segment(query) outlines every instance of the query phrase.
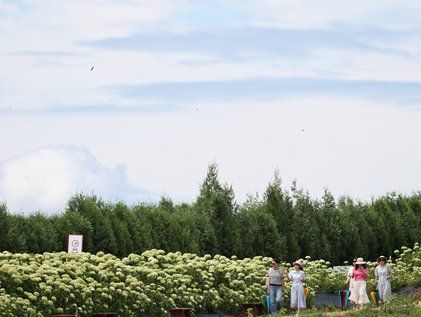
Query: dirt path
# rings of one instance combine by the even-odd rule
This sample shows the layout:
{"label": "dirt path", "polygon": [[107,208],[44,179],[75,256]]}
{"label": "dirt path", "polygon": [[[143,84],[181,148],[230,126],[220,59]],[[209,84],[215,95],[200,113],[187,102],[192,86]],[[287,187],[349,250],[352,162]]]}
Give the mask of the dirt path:
{"label": "dirt path", "polygon": [[[315,296],[314,301],[314,306],[319,309],[322,309],[323,307],[330,306],[337,308],[339,304],[339,299],[337,294],[332,294],[320,293]],[[410,296],[415,294],[419,297],[418,300],[417,307],[421,307],[421,287],[406,287],[397,291],[393,292],[393,294],[405,296]],[[333,311],[331,312],[323,312],[325,316],[347,316],[347,311]],[[198,314],[194,317],[234,317],[230,315],[218,314],[208,314],[202,313],[204,314]],[[285,315],[286,316],[295,316],[295,314]]]}

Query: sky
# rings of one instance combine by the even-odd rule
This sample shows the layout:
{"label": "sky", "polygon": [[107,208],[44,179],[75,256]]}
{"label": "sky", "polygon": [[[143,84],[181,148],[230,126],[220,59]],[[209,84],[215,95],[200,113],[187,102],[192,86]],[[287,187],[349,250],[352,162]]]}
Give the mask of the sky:
{"label": "sky", "polygon": [[124,201],[129,204],[158,201],[163,195],[177,202],[192,202],[197,196],[209,164],[217,162],[221,182],[232,185],[238,202],[246,201],[248,195],[262,194],[278,169],[284,188],[289,188],[294,179],[315,198],[320,198],[326,187],[337,197],[345,195],[365,201],[392,191],[408,194],[421,190],[421,1],[374,0],[370,1],[304,0],[233,0],[219,1],[155,0],[151,1],[97,0],[0,0],[0,200],[6,204],[10,212],[27,214],[39,211],[49,214],[63,211],[69,198],[76,193],[95,194],[110,202]]}

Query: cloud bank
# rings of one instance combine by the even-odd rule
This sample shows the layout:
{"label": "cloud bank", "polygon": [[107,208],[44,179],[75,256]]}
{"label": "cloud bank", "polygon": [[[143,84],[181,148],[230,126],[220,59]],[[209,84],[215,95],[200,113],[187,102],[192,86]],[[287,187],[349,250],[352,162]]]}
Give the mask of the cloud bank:
{"label": "cloud bank", "polygon": [[[347,3],[335,0],[234,0],[230,1],[158,0],[154,1],[80,0],[10,1],[0,0],[0,155],[1,175],[0,200],[6,200],[11,209],[24,212],[35,209],[56,210],[63,207],[69,195],[76,191],[94,192],[108,199],[148,200],[148,191],[130,185],[145,186],[178,200],[193,200],[210,161],[218,162],[223,180],[232,181],[239,199],[255,191],[262,192],[277,166],[286,185],[295,178],[316,197],[325,185],[338,194],[349,194],[366,199],[390,190],[409,192],[420,189],[421,133],[421,6],[418,0],[398,1],[392,0],[354,1]],[[60,147],[64,144],[83,145],[87,148]]]}
{"label": "cloud bank", "polygon": [[105,166],[84,147],[70,146],[55,146],[40,148],[0,164],[0,200],[6,202],[9,210],[14,213],[28,213],[36,211],[41,211],[47,213],[54,213],[60,211],[64,204],[73,194],[82,192],[88,194],[94,193],[105,199],[121,199],[129,202],[137,199],[144,200],[152,200],[152,192],[130,185],[125,174],[125,169],[122,165],[111,168]]}

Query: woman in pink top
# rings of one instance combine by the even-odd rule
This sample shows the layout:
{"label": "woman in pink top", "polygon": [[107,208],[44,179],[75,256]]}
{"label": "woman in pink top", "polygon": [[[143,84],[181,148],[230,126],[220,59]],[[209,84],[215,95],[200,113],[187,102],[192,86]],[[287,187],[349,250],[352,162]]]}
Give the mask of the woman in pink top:
{"label": "woman in pink top", "polygon": [[366,263],[362,258],[358,258],[353,270],[352,275],[355,281],[354,284],[353,289],[351,292],[350,300],[355,303],[357,309],[359,309],[365,304],[369,302],[369,299],[367,295],[366,288],[366,281],[368,277],[368,269]]}

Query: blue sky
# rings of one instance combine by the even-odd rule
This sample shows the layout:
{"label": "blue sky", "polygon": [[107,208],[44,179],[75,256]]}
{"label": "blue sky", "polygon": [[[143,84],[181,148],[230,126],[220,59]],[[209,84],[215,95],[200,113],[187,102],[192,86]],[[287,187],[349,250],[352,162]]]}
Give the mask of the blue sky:
{"label": "blue sky", "polygon": [[336,195],[348,195],[364,199],[394,190],[407,193],[420,189],[420,182],[415,176],[420,173],[421,145],[421,7],[420,2],[383,0],[343,2],[330,0],[194,1],[60,1],[0,1],[0,144],[0,200],[5,201],[12,212],[60,211],[71,194],[79,191],[96,193],[108,200],[154,201],[164,194],[178,201],[194,200],[209,163],[215,161],[219,164],[222,179],[232,184],[240,202],[249,194],[263,191],[277,167],[286,187],[295,179],[315,197],[319,197],[326,186]]}

